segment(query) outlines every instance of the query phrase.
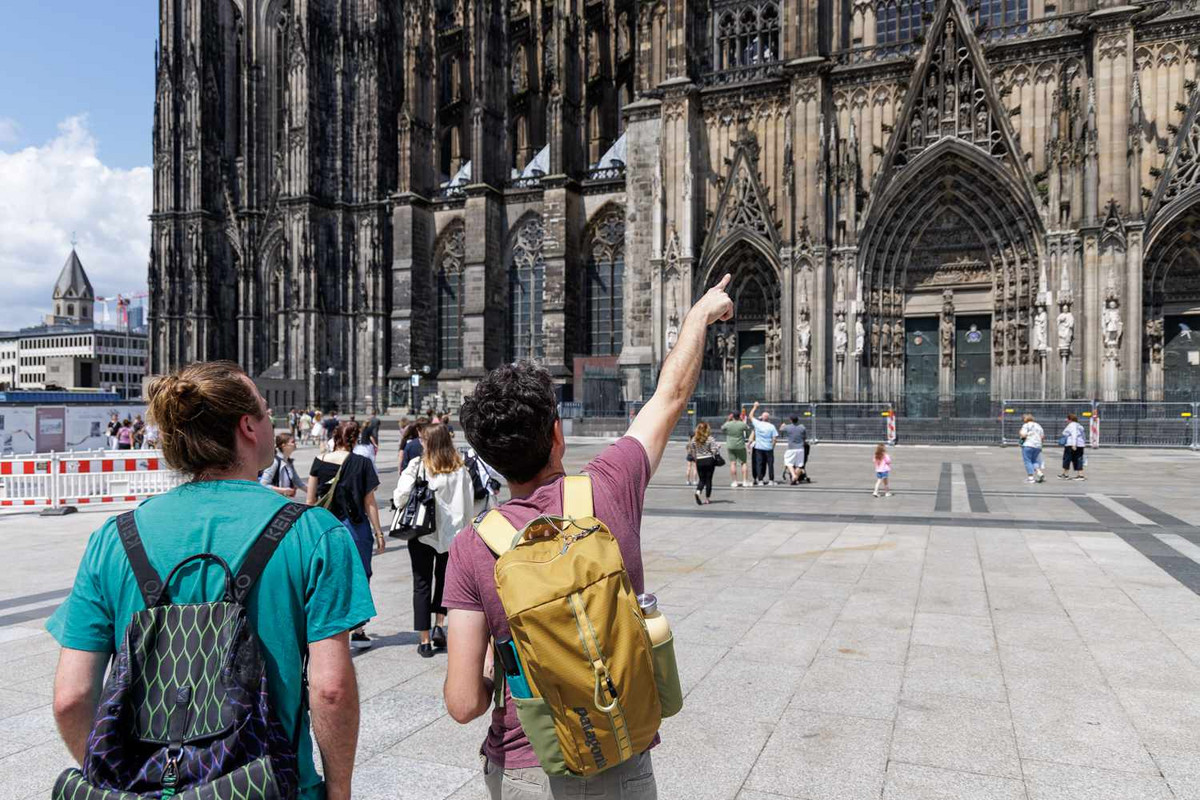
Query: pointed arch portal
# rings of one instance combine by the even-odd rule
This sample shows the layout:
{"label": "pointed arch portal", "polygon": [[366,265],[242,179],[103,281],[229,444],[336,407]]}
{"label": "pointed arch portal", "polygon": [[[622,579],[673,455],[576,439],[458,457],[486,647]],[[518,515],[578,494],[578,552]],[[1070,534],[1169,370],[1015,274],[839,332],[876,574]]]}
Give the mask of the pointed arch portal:
{"label": "pointed arch portal", "polygon": [[[1039,289],[1039,219],[1026,191],[992,156],[961,140],[946,138],[922,151],[877,199],[860,248],[861,302],[868,334],[862,379],[873,399],[903,403],[908,416],[987,416],[992,398],[1027,389],[1033,379],[1029,334]],[[938,321],[949,304],[949,317]]]}

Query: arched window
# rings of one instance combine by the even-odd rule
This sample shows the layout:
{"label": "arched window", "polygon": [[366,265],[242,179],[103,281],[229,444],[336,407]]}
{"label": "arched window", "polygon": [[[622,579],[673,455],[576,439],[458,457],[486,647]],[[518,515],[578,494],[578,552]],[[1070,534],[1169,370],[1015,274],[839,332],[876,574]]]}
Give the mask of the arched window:
{"label": "arched window", "polygon": [[735,2],[723,4],[716,11],[714,51],[717,55],[715,67],[720,70],[774,63],[780,61],[780,15],[778,7],[774,2],[756,3]]}
{"label": "arched window", "polygon": [[275,144],[277,151],[284,146],[286,135],[286,90],[288,59],[289,55],[287,47],[287,15],[281,15],[275,27],[274,111],[275,121]]}
{"label": "arched window", "polygon": [[536,360],[545,357],[542,324],[545,263],[543,253],[544,229],[542,219],[537,216],[530,216],[521,223],[511,237],[509,263],[509,359],[513,361],[525,359]]}
{"label": "arched window", "polygon": [[438,287],[439,369],[457,369],[462,367],[463,288],[464,240],[464,230],[461,222],[451,222],[448,230],[442,235],[435,253]]}
{"label": "arched window", "polygon": [[[895,2],[882,2],[876,4],[876,44],[897,44],[913,41],[925,28],[925,15],[933,16],[936,5],[935,0],[895,0]],[[975,17],[976,21],[994,27],[1023,22],[1028,19],[1028,0],[980,0]]]}
{"label": "arched window", "polygon": [[623,342],[623,291],[625,223],[623,209],[614,208],[607,211],[593,224],[587,252],[586,296],[588,320],[588,353],[594,356],[611,356],[620,354]]}

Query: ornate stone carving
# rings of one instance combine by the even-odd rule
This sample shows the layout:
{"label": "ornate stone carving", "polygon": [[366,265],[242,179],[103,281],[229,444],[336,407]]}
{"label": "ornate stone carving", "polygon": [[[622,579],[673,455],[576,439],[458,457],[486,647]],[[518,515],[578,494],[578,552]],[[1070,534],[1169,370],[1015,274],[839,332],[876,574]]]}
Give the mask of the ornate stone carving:
{"label": "ornate stone carving", "polygon": [[1106,301],[1106,306],[1102,316],[1102,329],[1104,352],[1105,361],[1119,361],[1120,347],[1123,336],[1124,326],[1120,311],[1120,304],[1117,297],[1110,295]]}
{"label": "ornate stone carving", "polygon": [[802,307],[799,313],[799,320],[796,327],[797,337],[797,348],[798,360],[800,364],[804,365],[808,364],[811,351],[811,328],[810,313],[807,307]]}
{"label": "ornate stone carving", "polygon": [[1075,320],[1071,308],[1071,301],[1060,302],[1060,312],[1057,318],[1057,333],[1059,354],[1063,357],[1069,356],[1072,351],[1075,329]]}
{"label": "ornate stone carving", "polygon": [[855,319],[855,345],[854,354],[857,358],[863,354],[865,347],[866,331],[862,319],[862,314],[858,313]]}
{"label": "ornate stone carving", "polygon": [[714,244],[722,241],[740,230],[750,232],[774,244],[778,244],[778,234],[770,202],[757,174],[757,166],[759,149],[756,138],[748,130],[743,130],[739,139],[734,142],[735,153],[729,165],[729,172],[717,210],[712,236]]}
{"label": "ornate stone carving", "polygon": [[434,262],[438,271],[447,274],[456,274],[461,273],[465,260],[465,245],[464,228],[461,221],[456,220],[449,223],[446,230],[442,235],[435,253]]}
{"label": "ornate stone carving", "polygon": [[943,290],[943,300],[940,324],[942,367],[952,367],[954,355],[954,336],[955,314],[952,289]]}
{"label": "ornate stone carving", "polygon": [[1048,313],[1045,304],[1039,304],[1038,309],[1033,322],[1033,349],[1036,353],[1043,354],[1048,350]]}
{"label": "ornate stone carving", "polygon": [[840,357],[844,357],[847,347],[849,339],[848,332],[848,326],[846,321],[844,312],[838,312],[836,318],[833,331],[834,341],[834,352]]}

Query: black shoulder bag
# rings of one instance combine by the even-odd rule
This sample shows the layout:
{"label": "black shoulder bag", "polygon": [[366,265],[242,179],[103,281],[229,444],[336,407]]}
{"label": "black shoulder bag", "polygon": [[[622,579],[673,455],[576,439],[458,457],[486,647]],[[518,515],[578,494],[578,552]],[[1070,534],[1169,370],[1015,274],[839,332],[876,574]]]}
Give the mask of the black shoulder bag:
{"label": "black shoulder bag", "polygon": [[436,532],[436,503],[435,494],[424,475],[424,467],[423,463],[418,469],[416,481],[407,501],[402,508],[397,508],[388,537],[407,541]]}

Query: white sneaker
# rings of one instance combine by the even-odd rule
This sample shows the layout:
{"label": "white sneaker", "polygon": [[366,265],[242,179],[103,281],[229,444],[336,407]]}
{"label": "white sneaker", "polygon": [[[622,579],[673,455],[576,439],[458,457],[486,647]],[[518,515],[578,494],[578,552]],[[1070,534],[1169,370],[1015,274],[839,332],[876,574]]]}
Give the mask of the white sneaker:
{"label": "white sneaker", "polygon": [[736,488],[738,485],[739,484],[735,481],[734,481],[730,483],[731,488]]}
{"label": "white sneaker", "polygon": [[888,491],[885,493],[885,497],[892,497],[893,495],[894,494],[890,491]]}
{"label": "white sneaker", "polygon": [[743,481],[739,483],[740,487],[744,488],[746,487],[746,483],[747,482]]}
{"label": "white sneaker", "polygon": [[880,496],[878,492],[873,492],[872,495],[875,498],[879,498]]}
{"label": "white sneaker", "polygon": [[1027,483],[1035,483],[1037,479],[1033,476],[1028,476],[1026,480]]}

